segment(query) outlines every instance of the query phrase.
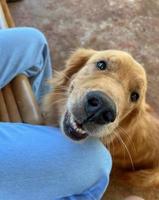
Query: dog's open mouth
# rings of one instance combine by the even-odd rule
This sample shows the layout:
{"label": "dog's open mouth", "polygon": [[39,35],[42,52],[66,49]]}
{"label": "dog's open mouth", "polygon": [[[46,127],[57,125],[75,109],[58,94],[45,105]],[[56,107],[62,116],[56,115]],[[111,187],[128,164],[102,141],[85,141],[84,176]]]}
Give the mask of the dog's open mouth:
{"label": "dog's open mouth", "polygon": [[80,140],[85,139],[88,135],[86,131],[82,128],[82,124],[79,124],[71,118],[71,114],[68,112],[66,112],[64,118],[63,125],[65,134],[71,138],[75,140]]}

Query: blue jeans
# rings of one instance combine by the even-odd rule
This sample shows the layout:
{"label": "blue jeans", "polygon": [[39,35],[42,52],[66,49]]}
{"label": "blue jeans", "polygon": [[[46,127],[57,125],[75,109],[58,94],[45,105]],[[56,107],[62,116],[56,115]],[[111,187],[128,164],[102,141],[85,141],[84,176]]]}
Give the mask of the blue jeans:
{"label": "blue jeans", "polygon": [[[94,138],[89,138],[79,143],[73,141],[62,134],[59,129],[53,127],[14,123],[2,123],[1,121],[0,126],[0,199],[5,200],[91,200],[97,200],[101,198],[109,182],[109,176],[112,164],[110,154],[99,140]],[[32,87],[38,102],[40,102],[41,96],[49,90],[45,82],[52,74],[48,45],[46,40],[43,34],[37,30],[32,28],[15,28],[7,30],[0,30],[0,88],[7,84],[12,78],[21,73],[25,74],[31,79]]]}

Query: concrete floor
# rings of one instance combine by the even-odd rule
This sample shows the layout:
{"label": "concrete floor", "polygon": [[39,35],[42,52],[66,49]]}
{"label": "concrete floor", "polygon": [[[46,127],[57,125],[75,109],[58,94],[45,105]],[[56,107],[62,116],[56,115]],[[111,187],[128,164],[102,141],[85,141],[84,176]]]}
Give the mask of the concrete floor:
{"label": "concrete floor", "polygon": [[[98,0],[100,1],[92,0],[26,0],[19,2],[10,4],[11,12],[15,20],[17,26],[31,26],[36,27],[43,31],[48,39],[54,62],[54,67],[61,70],[64,66],[64,61],[72,50],[81,46],[89,48],[102,49],[120,49],[130,52],[139,62],[143,64],[147,72],[148,78],[148,101],[155,109],[159,114],[159,0]],[[143,191],[139,189],[124,187],[118,184],[113,180],[104,199],[113,200],[120,200],[128,194],[139,194],[147,200],[159,200],[159,191],[151,190]]]}

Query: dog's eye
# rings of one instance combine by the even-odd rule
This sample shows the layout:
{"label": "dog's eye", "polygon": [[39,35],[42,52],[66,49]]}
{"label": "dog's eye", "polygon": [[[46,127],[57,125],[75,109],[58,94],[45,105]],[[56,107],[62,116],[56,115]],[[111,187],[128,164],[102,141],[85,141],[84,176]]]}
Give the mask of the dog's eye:
{"label": "dog's eye", "polygon": [[134,91],[131,93],[131,100],[132,102],[136,102],[139,98],[139,93]]}
{"label": "dog's eye", "polygon": [[99,61],[96,63],[96,67],[101,70],[105,70],[107,67],[107,62],[102,60],[103,61]]}

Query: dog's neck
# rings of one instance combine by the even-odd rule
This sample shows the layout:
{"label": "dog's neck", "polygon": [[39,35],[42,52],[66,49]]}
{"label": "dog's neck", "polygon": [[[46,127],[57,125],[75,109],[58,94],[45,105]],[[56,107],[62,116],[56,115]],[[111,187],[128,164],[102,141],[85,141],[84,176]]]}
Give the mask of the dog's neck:
{"label": "dog's neck", "polygon": [[[159,161],[158,157],[159,153],[159,121],[150,107],[146,104],[146,109],[142,110],[141,112],[137,114],[137,117],[133,117],[131,116],[125,119],[120,125],[116,131],[116,135],[118,135],[111,143],[109,146],[109,149],[111,153],[113,158],[114,166],[116,166],[119,168],[126,169],[128,170],[135,169],[135,170],[140,169],[151,168],[159,165]],[[131,114],[136,115],[136,112]]]}

